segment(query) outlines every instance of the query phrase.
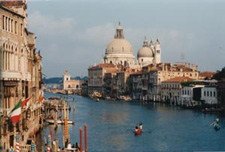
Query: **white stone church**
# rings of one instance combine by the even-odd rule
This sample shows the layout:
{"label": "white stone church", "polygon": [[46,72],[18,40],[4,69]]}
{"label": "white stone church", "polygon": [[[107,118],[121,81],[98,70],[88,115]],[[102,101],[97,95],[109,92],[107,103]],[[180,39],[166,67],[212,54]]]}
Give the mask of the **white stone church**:
{"label": "white stone church", "polygon": [[132,45],[125,39],[122,26],[120,24],[117,26],[115,35],[113,40],[108,44],[106,49],[104,58],[101,63],[111,63],[116,65],[119,64],[127,66],[131,68],[136,68],[141,66],[141,67],[149,64],[156,63],[156,64],[161,63],[161,49],[159,40],[157,38],[155,45],[154,45],[152,41],[149,44],[146,38],[145,38],[142,46],[139,50],[137,56],[137,64],[135,61],[135,57],[133,52]]}

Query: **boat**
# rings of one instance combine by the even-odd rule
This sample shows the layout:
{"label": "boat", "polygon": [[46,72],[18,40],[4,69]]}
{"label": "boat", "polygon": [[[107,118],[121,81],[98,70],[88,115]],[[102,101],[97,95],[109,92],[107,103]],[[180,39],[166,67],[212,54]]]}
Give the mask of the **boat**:
{"label": "boat", "polygon": [[121,96],[117,97],[119,99],[117,100],[130,101],[133,100],[128,96]]}
{"label": "boat", "polygon": [[101,100],[98,98],[96,98],[96,102],[99,102]]}
{"label": "boat", "polygon": [[220,130],[220,125],[218,124],[216,124],[215,123],[214,128],[216,131]]}
{"label": "boat", "polygon": [[140,129],[137,129],[134,131],[135,135],[140,135],[142,133],[142,129],[138,128]]}
{"label": "boat", "polygon": [[102,94],[98,92],[96,92],[96,91],[92,93],[90,97],[94,99],[98,98],[102,98]]}
{"label": "boat", "polygon": [[[47,119],[46,122],[50,124],[54,124],[55,123],[55,120],[53,119]],[[65,124],[64,120],[60,120],[60,119],[56,121],[57,124]],[[68,124],[74,124],[74,121],[70,120],[68,120]]]}

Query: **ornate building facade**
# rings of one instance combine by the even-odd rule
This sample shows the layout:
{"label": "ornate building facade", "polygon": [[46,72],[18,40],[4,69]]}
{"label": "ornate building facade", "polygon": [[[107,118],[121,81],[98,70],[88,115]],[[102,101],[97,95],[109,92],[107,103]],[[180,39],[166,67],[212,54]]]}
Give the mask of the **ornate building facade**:
{"label": "ornate building facade", "polygon": [[[41,116],[41,111],[42,103],[38,101],[41,95],[43,97],[42,82],[42,58],[40,52],[36,52],[35,43],[36,36],[32,33],[28,31],[27,24],[27,2],[23,0],[18,1],[0,1],[0,34],[1,74],[0,78],[1,90],[2,93],[1,98],[0,116],[1,120],[0,135],[1,145],[4,150],[9,148],[15,145],[16,135],[19,134],[20,136],[21,144],[25,144],[30,135],[36,130],[43,124]],[[16,106],[19,101],[27,99],[30,98],[30,100],[26,106],[22,110],[22,111],[19,123],[13,125],[9,116],[10,111]]]}

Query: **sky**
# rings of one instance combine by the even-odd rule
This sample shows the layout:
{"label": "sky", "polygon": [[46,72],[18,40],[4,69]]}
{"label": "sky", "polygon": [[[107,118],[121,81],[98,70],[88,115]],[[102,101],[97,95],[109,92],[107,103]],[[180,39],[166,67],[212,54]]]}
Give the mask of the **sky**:
{"label": "sky", "polygon": [[49,77],[55,77],[62,76],[66,68],[72,76],[84,76],[88,75],[88,68],[93,65],[100,63],[104,55],[107,44],[113,39],[117,25],[120,22],[124,30],[125,37],[132,45],[134,54],[137,58],[137,51],[142,47],[143,41],[145,36],[154,43],[158,37],[161,44],[162,51],[162,62],[168,62],[172,63],[181,62],[190,62],[198,65],[200,71],[214,71],[221,70],[225,65],[225,8],[225,1],[221,0],[28,0],[28,29],[37,35],[36,44],[37,50],[40,50],[43,57],[43,73]]}

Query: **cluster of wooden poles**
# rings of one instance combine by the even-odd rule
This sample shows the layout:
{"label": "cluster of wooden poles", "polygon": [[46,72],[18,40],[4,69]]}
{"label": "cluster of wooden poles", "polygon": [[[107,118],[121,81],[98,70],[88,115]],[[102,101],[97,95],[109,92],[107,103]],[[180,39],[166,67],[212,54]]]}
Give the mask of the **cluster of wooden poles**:
{"label": "cluster of wooden poles", "polygon": [[79,148],[78,150],[76,146],[76,148],[72,148],[71,145],[69,147],[70,142],[69,140],[68,129],[65,129],[65,136],[63,141],[64,143],[64,148],[63,150],[59,149],[58,144],[58,140],[56,140],[52,141],[52,136],[51,134],[48,136],[47,143],[44,148],[44,152],[60,152],[58,151],[67,152],[67,151],[74,152],[88,152],[88,148],[87,131],[87,126],[85,123],[84,128],[84,150],[83,147],[83,129],[81,128],[79,129],[80,137],[80,143]]}

